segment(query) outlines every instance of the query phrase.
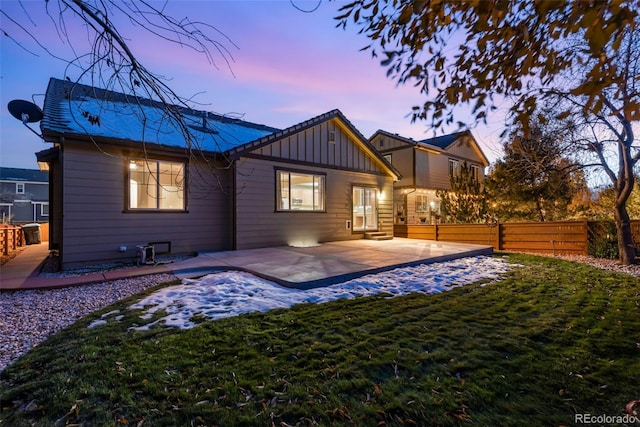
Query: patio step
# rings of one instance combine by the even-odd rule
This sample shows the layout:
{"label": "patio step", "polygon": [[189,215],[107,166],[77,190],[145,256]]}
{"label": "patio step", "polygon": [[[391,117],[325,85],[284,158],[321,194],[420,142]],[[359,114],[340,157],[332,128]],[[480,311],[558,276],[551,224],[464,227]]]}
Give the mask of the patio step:
{"label": "patio step", "polygon": [[364,238],[370,240],[392,240],[393,236],[386,235],[388,234],[384,232],[367,232],[364,234]]}

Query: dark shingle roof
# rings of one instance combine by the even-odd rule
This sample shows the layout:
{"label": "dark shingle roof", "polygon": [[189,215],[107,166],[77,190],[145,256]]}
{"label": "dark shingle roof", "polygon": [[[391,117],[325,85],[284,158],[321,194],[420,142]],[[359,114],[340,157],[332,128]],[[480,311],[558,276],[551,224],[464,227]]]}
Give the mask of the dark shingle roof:
{"label": "dark shingle roof", "polygon": [[35,169],[28,169],[14,168],[0,167],[0,180],[8,181],[41,182],[48,183],[48,172],[43,172],[39,170]]}
{"label": "dark shingle roof", "polygon": [[[44,117],[41,123],[41,129],[45,138],[60,135],[90,136],[120,141],[141,142],[173,147],[198,149],[208,152],[224,152],[277,131],[279,129],[205,111],[195,110],[180,106],[167,106],[157,101],[62,80],[51,78],[48,87],[43,109]],[[190,138],[189,143],[185,136],[187,132]]]}
{"label": "dark shingle roof", "polygon": [[396,140],[412,146],[416,146],[417,142],[411,138],[407,138],[400,135],[396,133],[393,133],[379,129],[370,136],[369,141],[371,141],[378,135],[380,135],[392,138]]}
{"label": "dark shingle roof", "polygon": [[467,131],[460,132],[444,135],[419,141],[421,143],[437,147],[443,149],[445,149],[457,140],[462,137],[466,135],[471,136],[471,132]]}

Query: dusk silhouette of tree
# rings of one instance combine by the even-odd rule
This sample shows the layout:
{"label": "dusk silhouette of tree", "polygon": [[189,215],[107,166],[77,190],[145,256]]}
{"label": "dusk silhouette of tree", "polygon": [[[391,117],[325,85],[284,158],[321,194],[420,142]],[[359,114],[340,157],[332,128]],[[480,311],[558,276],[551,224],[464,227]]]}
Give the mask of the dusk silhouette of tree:
{"label": "dusk silhouette of tree", "polygon": [[[203,159],[203,154],[184,120],[179,107],[191,109],[198,104],[191,98],[177,93],[171,86],[170,77],[164,76],[147,67],[141,59],[143,49],[159,49],[169,46],[176,46],[194,52],[215,69],[225,68],[230,73],[233,60],[232,49],[237,49],[233,41],[209,23],[177,15],[167,9],[168,3],[142,0],[51,0],[38,3],[38,8],[33,4],[6,2],[0,3],[0,30],[6,41],[15,43],[25,51],[36,56],[46,55],[66,63],[65,78],[70,81],[85,84],[110,91],[125,93],[130,105],[137,109],[141,120],[146,119],[140,100],[148,99],[158,102],[163,108],[164,119],[183,134],[189,157]],[[99,116],[84,117],[90,138],[90,126],[99,124]],[[57,37],[43,38],[42,26],[55,30]],[[134,42],[142,36],[150,36],[155,41],[153,45]],[[205,178],[202,182],[208,181],[215,185],[220,185],[217,179]],[[212,173],[217,168],[210,163]],[[80,122],[83,117],[73,117]]]}

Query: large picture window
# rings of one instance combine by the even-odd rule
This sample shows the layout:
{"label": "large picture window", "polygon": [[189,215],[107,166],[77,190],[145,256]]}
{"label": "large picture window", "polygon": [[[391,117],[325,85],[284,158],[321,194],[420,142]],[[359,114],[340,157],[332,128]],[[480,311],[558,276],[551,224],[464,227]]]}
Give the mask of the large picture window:
{"label": "large picture window", "polygon": [[185,190],[184,186],[185,164],[181,162],[160,161],[144,159],[130,159],[129,164],[129,187],[128,208],[132,210],[185,210]]}
{"label": "large picture window", "polygon": [[278,211],[325,211],[325,175],[310,174],[280,170],[276,170],[276,177],[277,184],[276,195],[276,205]]}

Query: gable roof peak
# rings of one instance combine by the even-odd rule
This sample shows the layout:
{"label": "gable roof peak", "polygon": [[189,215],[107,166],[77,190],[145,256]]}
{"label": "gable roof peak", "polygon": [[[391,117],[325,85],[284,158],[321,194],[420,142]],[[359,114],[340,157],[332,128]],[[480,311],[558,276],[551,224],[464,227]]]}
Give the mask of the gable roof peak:
{"label": "gable roof peak", "polygon": [[247,152],[254,150],[271,143],[276,140],[284,138],[290,135],[312,127],[318,124],[325,122],[334,118],[338,118],[359,138],[366,142],[366,139],[353,125],[339,109],[334,109],[316,116],[282,130],[280,130],[255,140],[233,148],[226,153],[231,156],[240,156]]}

